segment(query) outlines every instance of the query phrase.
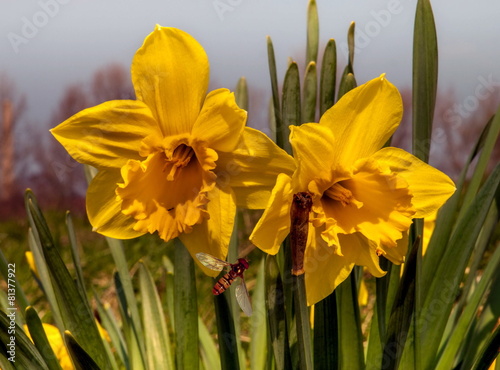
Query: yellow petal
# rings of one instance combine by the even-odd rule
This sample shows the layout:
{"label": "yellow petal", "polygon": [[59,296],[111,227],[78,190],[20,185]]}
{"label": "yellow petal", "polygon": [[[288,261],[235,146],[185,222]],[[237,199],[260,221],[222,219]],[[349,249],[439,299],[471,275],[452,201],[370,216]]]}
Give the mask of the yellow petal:
{"label": "yellow petal", "polygon": [[376,277],[382,277],[387,273],[379,267],[379,257],[377,254],[378,247],[376,243],[370,241],[360,233],[355,233],[347,235],[339,234],[339,241],[341,245],[342,253],[347,260],[354,263],[359,266],[365,266],[372,275]]}
{"label": "yellow petal", "polygon": [[343,204],[339,201],[324,195],[321,199],[325,215],[336,220],[337,224],[332,227],[336,227],[338,233],[350,234],[359,231],[367,238],[381,245],[396,246],[396,241],[402,237],[402,233],[408,230],[412,222],[412,218],[415,211],[412,207],[412,197],[405,180],[393,174],[383,173],[372,160],[359,162],[352,178],[341,182],[341,186],[349,191],[357,202],[361,202],[361,207],[356,203]]}
{"label": "yellow petal", "polygon": [[132,217],[124,215],[121,210],[122,202],[117,197],[115,191],[117,188],[117,183],[122,181],[119,169],[107,169],[99,171],[92,180],[87,191],[86,207],[89,220],[92,225],[94,230],[106,236],[118,239],[130,239],[144,234],[144,232],[134,230],[135,221]]}
{"label": "yellow petal", "polygon": [[401,176],[408,182],[411,193],[413,196],[412,201],[413,205],[416,210],[415,218],[422,218],[430,215],[443,205],[456,190],[454,183],[447,175],[422,161],[404,150],[398,148],[388,147],[381,150],[374,154],[372,158],[385,165],[389,166],[390,170]]}
{"label": "yellow petal", "polygon": [[295,169],[295,162],[293,158],[280,148],[270,139],[260,131],[247,127],[243,131],[237,146],[234,151],[228,153],[220,152],[215,171],[217,175],[217,182],[221,187],[231,186],[235,192],[238,206],[251,209],[261,209],[265,208],[279,173],[291,175]]}
{"label": "yellow petal", "polygon": [[291,178],[285,174],[280,174],[278,177],[267,206],[262,216],[255,227],[250,237],[251,242],[265,252],[273,255],[277,253],[281,244],[290,231],[290,208],[293,195],[291,185]]}
{"label": "yellow petal", "polygon": [[97,106],[79,112],[50,131],[74,159],[81,163],[89,164],[97,168],[119,168],[125,164],[128,159],[140,159],[139,150],[143,139],[148,135],[161,136],[161,132],[148,107],[140,101],[124,100],[106,102]]}
{"label": "yellow petal", "polygon": [[354,264],[344,257],[340,256],[334,252],[334,248],[328,246],[321,236],[321,228],[309,227],[308,242],[305,253],[304,263],[307,304],[311,305],[316,303],[330,295],[336,287],[348,277],[354,266]]}
{"label": "yellow petal", "polygon": [[381,246],[382,250],[384,251],[383,256],[389,260],[393,263],[399,265],[405,261],[405,258],[408,251],[408,232],[403,233],[403,237],[397,241],[397,246],[393,247]]}
{"label": "yellow petal", "polygon": [[235,149],[241,134],[245,127],[247,112],[237,106],[233,93],[226,89],[217,89],[208,94],[205,100],[200,114],[193,127],[191,134],[198,139],[206,141],[208,147],[218,151],[229,152]]}
{"label": "yellow petal", "polygon": [[391,84],[383,75],[352,90],[346,94],[330,109],[320,118],[320,124],[330,128],[334,133],[336,140],[334,149],[336,161],[344,166],[348,166],[359,159],[367,157],[379,150],[394,132],[401,121],[403,108],[401,97],[396,87]]}
{"label": "yellow petal", "polygon": [[151,110],[153,115],[159,123],[164,136],[186,133],[190,133],[201,109],[207,90],[209,78],[209,67],[207,55],[202,47],[192,36],[178,29],[156,26],[155,30],[146,38],[143,45],[136,53],[132,63],[132,79],[137,98],[145,103]]}
{"label": "yellow petal", "polygon": [[217,276],[218,272],[204,267],[195,256],[197,253],[202,252],[210,254],[222,260],[226,260],[230,240],[233,230],[234,221],[236,212],[236,207],[234,195],[230,189],[221,189],[216,187],[208,193],[209,202],[206,209],[211,217],[201,224],[194,226],[190,233],[182,233],[179,237],[201,269],[209,276]]}
{"label": "yellow petal", "polygon": [[290,126],[290,141],[292,145],[294,157],[297,163],[297,170],[294,176],[294,191],[306,191],[309,183],[316,178],[328,176],[332,172],[332,167],[336,162],[334,147],[335,146],[334,135],[329,128],[316,123],[310,123],[299,126]]}
{"label": "yellow petal", "polygon": [[122,212],[133,217],[136,221],[134,228],[139,231],[153,233],[157,231],[162,240],[168,241],[176,237],[181,233],[190,231],[194,225],[202,222],[208,216],[204,208],[208,201],[206,195],[215,185],[215,174],[203,168],[210,163],[214,166],[214,151],[196,148],[196,155],[192,148],[183,143],[178,145],[174,145],[176,149],[153,153],[144,162],[130,161],[122,170],[123,184],[119,184],[117,194],[123,201]]}

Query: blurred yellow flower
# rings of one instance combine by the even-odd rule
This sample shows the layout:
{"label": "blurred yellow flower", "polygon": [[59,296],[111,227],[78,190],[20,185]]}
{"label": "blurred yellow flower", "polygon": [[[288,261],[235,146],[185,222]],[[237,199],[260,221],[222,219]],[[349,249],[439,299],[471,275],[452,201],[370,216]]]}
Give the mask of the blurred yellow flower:
{"label": "blurred yellow flower", "polygon": [[[107,236],[120,239],[134,238],[143,234],[156,232],[166,241],[179,237],[193,256],[201,251],[225,260],[237,206],[254,209],[264,209],[278,174],[293,166],[293,160],[261,132],[245,126],[248,113],[238,107],[233,94],[226,89],[217,89],[207,94],[209,78],[209,65],[207,56],[201,45],[192,37],[181,30],[157,26],[137,52],[132,63],[131,74],[137,100],[122,100],[110,101],[76,114],[51,131],[56,138],[77,161],[96,167],[99,171],[89,186],[87,193],[87,212],[94,230]],[[200,265],[210,275],[217,273]]]}
{"label": "blurred yellow flower", "polygon": [[[64,344],[63,339],[58,328],[52,325],[46,323],[42,323],[47,339],[63,370],[70,370],[74,369],[71,359]],[[28,336],[32,339],[27,326],[25,324],[24,330]]]}
{"label": "blurred yellow flower", "polygon": [[291,127],[290,139],[297,168],[293,175],[280,174],[266,209],[249,239],[263,251],[273,254],[277,253],[279,246],[290,230],[290,206],[293,194],[300,192],[310,192],[313,200],[309,231],[304,261],[307,300],[309,305],[316,303],[330,294],[350,273],[354,265],[365,265],[373,276],[380,277],[385,275],[378,262],[380,254],[397,264],[403,262],[407,247],[406,236],[413,219],[428,216],[442,205],[455,191],[455,186],[449,177],[401,149],[390,147],[382,148],[399,125],[402,115],[402,101],[398,91],[383,75],[351,91],[323,115],[319,123],[310,123]]}

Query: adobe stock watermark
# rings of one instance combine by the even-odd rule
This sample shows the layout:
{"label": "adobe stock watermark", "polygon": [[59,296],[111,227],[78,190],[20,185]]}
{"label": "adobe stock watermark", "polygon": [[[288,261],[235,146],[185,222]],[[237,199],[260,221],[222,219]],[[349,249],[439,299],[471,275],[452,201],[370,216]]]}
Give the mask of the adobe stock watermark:
{"label": "adobe stock watermark", "polygon": [[41,29],[47,25],[50,19],[55,17],[60,11],[60,6],[68,4],[71,0],[41,0],[37,2],[39,9],[30,17],[23,16],[21,19],[20,33],[10,32],[6,35],[15,53],[18,54],[20,50],[20,45],[28,44],[30,40],[37,36]]}
{"label": "adobe stock watermark", "polygon": [[[385,9],[381,9],[377,11],[372,9],[369,13],[371,15],[372,19],[365,24],[361,26],[356,27],[354,38],[355,40],[355,54],[358,54],[371,43],[371,41],[381,33],[382,29],[387,27],[390,23],[394,15],[400,14],[403,10],[400,0],[389,0]],[[344,42],[339,45],[347,57],[348,54],[348,46],[347,42]]]}
{"label": "adobe stock watermark", "polygon": [[212,4],[221,22],[224,21],[224,14],[228,12],[232,12],[239,6],[243,3],[243,0],[213,0]]}
{"label": "adobe stock watermark", "polygon": [[480,102],[488,99],[495,93],[499,91],[500,87],[500,82],[494,80],[491,72],[486,78],[481,75],[477,77],[478,83],[474,89],[474,93],[465,97],[461,103],[456,103],[450,108],[443,113],[443,118],[446,122],[451,123],[455,128],[463,123],[463,119],[469,118],[473,112],[477,110],[480,106]]}

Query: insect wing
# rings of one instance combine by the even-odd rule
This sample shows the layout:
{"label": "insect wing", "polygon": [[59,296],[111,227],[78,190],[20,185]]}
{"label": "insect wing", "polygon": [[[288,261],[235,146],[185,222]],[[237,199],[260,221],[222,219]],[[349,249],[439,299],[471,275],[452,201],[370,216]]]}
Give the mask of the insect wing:
{"label": "insect wing", "polygon": [[253,311],[252,308],[248,291],[245,282],[243,278],[240,279],[240,285],[239,283],[236,287],[235,292],[236,299],[240,307],[247,316],[251,316]]}
{"label": "insect wing", "polygon": [[197,259],[201,262],[204,266],[213,270],[220,271],[224,268],[224,267],[232,265],[231,264],[225,261],[219,259],[209,254],[200,252],[196,254]]}

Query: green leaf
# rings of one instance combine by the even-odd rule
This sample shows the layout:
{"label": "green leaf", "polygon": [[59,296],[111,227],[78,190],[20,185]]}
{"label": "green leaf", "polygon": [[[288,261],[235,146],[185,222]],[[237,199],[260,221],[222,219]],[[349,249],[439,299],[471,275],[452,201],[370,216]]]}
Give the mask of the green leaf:
{"label": "green leaf", "polygon": [[339,328],[337,308],[336,290],[334,292],[314,306],[314,365],[316,369],[339,369],[339,341],[338,336]]}
{"label": "green leaf", "polygon": [[[447,246],[443,259],[446,263],[440,264],[436,271],[423,305],[417,329],[422,335],[423,368],[428,368],[433,365],[446,323],[446,319],[450,313],[462,280],[467,263],[474,248],[478,236],[500,183],[500,164],[495,169],[483,186],[456,227]],[[436,313],[436,305],[439,305],[439,314]],[[457,249],[461,253],[456,253]]]}
{"label": "green leaf", "polygon": [[354,75],[351,73],[349,73],[342,77],[341,82],[339,88],[338,97],[338,101],[344,95],[348,92],[356,87],[357,85]]}
{"label": "green leaf", "polygon": [[49,369],[62,369],[55,354],[49,342],[44,329],[41,321],[37,313],[33,307],[29,306],[26,310],[26,323],[28,327],[29,332],[33,342],[40,352],[40,353]]}
{"label": "green leaf", "polygon": [[202,319],[198,317],[198,322],[200,342],[200,350],[201,360],[203,364],[205,369],[210,370],[217,370],[221,369],[221,364],[220,359],[217,348],[209,332]]}
{"label": "green leaf", "polygon": [[9,264],[6,258],[1,249],[0,250],[0,273],[3,277],[5,282],[6,282],[7,288],[12,289],[14,286],[15,292],[15,302],[19,307],[24,312],[29,304],[27,299],[21,286],[16,278],[16,264]]}
{"label": "green leaf", "polygon": [[265,268],[266,274],[266,305],[268,317],[270,337],[277,370],[281,370],[290,369],[292,365],[290,351],[288,343],[288,328],[285,311],[283,286],[275,256],[267,255]]}
{"label": "green leaf", "polygon": [[452,368],[454,364],[456,356],[477,313],[479,307],[495,275],[500,276],[498,275],[500,263],[500,248],[497,248],[495,252],[489,261],[479,283],[469,299],[467,304],[458,321],[454,327],[451,336],[446,344],[437,364],[436,370],[443,370]]}
{"label": "green leaf", "polygon": [[266,368],[268,343],[267,342],[268,335],[267,318],[268,313],[267,310],[261,309],[265,307],[265,272],[264,259],[262,259],[259,265],[257,276],[257,281],[254,287],[252,297],[252,305],[257,308],[253,313],[251,319],[251,328],[252,330],[250,334],[251,338],[250,345],[250,365],[251,369],[259,370]]}
{"label": "green leaf", "polygon": [[281,113],[280,103],[280,99],[278,87],[278,82],[276,64],[275,58],[274,49],[271,38],[267,35],[267,41],[268,61],[271,81],[272,97],[274,117],[275,125],[273,130],[275,134],[276,138],[276,143],[280,148],[284,148],[284,137],[288,142],[288,137],[283,136],[283,132],[286,128],[283,124]]}
{"label": "green leaf", "polygon": [[386,338],[383,350],[383,369],[397,369],[407,338],[411,321],[412,320],[415,304],[415,288],[416,280],[417,258],[421,242],[417,237],[409,255],[405,263],[405,267],[401,281],[394,302],[388,324]]}
{"label": "green leaf", "polygon": [[76,274],[76,282],[78,287],[83,294],[87,294],[86,293],[81,265],[80,257],[79,257],[77,241],[73,223],[72,220],[71,215],[68,211],[66,214],[66,224],[71,248],[70,249],[74,267]]}
{"label": "green leaf", "polygon": [[247,111],[248,111],[249,104],[248,89],[247,82],[245,77],[241,77],[238,82],[235,91],[235,97],[237,105],[241,108]]}
{"label": "green leaf", "polygon": [[307,299],[305,291],[305,285],[304,274],[297,276],[292,276],[292,285],[294,288],[294,305],[296,318],[297,338],[297,342],[299,358],[299,369],[313,369],[311,339],[310,319],[309,312],[307,305]]}
{"label": "green leaf", "polygon": [[[473,370],[488,370],[495,359],[498,359],[498,348],[500,348],[500,326],[497,326],[494,332],[490,337],[488,342],[485,346],[475,362]],[[498,361],[496,366],[498,369]]]}
{"label": "green leaf", "polygon": [[139,264],[139,272],[140,292],[142,300],[143,324],[145,337],[145,343],[147,355],[147,361],[149,369],[174,369],[174,363],[172,357],[170,340],[166,325],[165,318],[160,299],[153,279],[149,271],[143,263]]}
{"label": "green leaf", "polygon": [[221,365],[221,370],[236,370],[240,369],[237,341],[239,340],[235,333],[234,323],[227,296],[228,291],[222,294],[214,296],[214,302],[216,311],[217,325],[217,329],[219,346]]}
{"label": "green leaf", "polygon": [[310,62],[307,67],[305,76],[304,81],[303,92],[302,115],[302,123],[316,122],[315,117],[316,112],[317,90],[317,73],[316,66],[315,62]]}
{"label": "green leaf", "polygon": [[297,63],[292,62],[289,67],[286,73],[283,87],[282,108],[283,130],[282,130],[276,134],[281,134],[281,141],[283,144],[283,148],[289,153],[291,153],[291,146],[289,140],[289,136],[290,132],[288,126],[291,125],[300,125],[301,121],[301,110],[300,87],[299,73]]}
{"label": "green leaf", "polygon": [[196,286],[194,267],[194,261],[186,248],[177,237],[174,241],[175,247],[174,270],[174,282],[175,300],[174,304],[175,314],[176,354],[176,369],[184,369],[195,370],[199,368],[198,326],[198,316]]}
{"label": "green leaf", "polygon": [[69,330],[74,335],[85,350],[100,366],[107,369],[110,365],[108,357],[100,336],[91,310],[86,296],[82,296],[81,292],[75,284],[60,255],[54,244],[53,240],[45,220],[31,191],[27,190],[25,198],[26,207],[32,229],[36,232],[40,240],[46,262],[51,275],[52,283],[65,328]]}
{"label": "green leaf", "polygon": [[21,328],[11,319],[17,315],[17,312],[13,310],[6,313],[0,310],[0,340],[2,352],[1,355],[14,360],[12,363],[17,369],[48,369],[43,357],[41,355],[38,350]]}
{"label": "green leaf", "polygon": [[337,68],[337,63],[336,44],[334,39],[330,39],[327,44],[324,51],[321,69],[320,86],[320,96],[319,100],[320,110],[320,116],[322,116],[324,112],[333,106],[335,99],[336,78]]}
{"label": "green leaf", "polygon": [[342,369],[348,368],[353,370],[365,368],[364,359],[363,341],[361,329],[361,323],[355,277],[352,271],[348,278],[336,288],[339,329],[340,356]]}
{"label": "green leaf", "polygon": [[318,50],[319,44],[319,22],[317,5],[315,0],[310,0],[308,5],[307,16],[307,38],[306,61],[308,63],[317,61]]}
{"label": "green leaf", "polygon": [[434,112],[437,87],[438,59],[438,54],[436,30],[431,5],[429,0],[418,0],[417,5],[414,28],[413,53],[413,99],[412,103],[413,109],[413,154],[424,162],[428,162],[431,141],[432,123]]}
{"label": "green leaf", "polygon": [[64,331],[64,340],[69,353],[77,370],[99,370],[101,369],[92,358],[79,344],[73,336],[69,331]]}

